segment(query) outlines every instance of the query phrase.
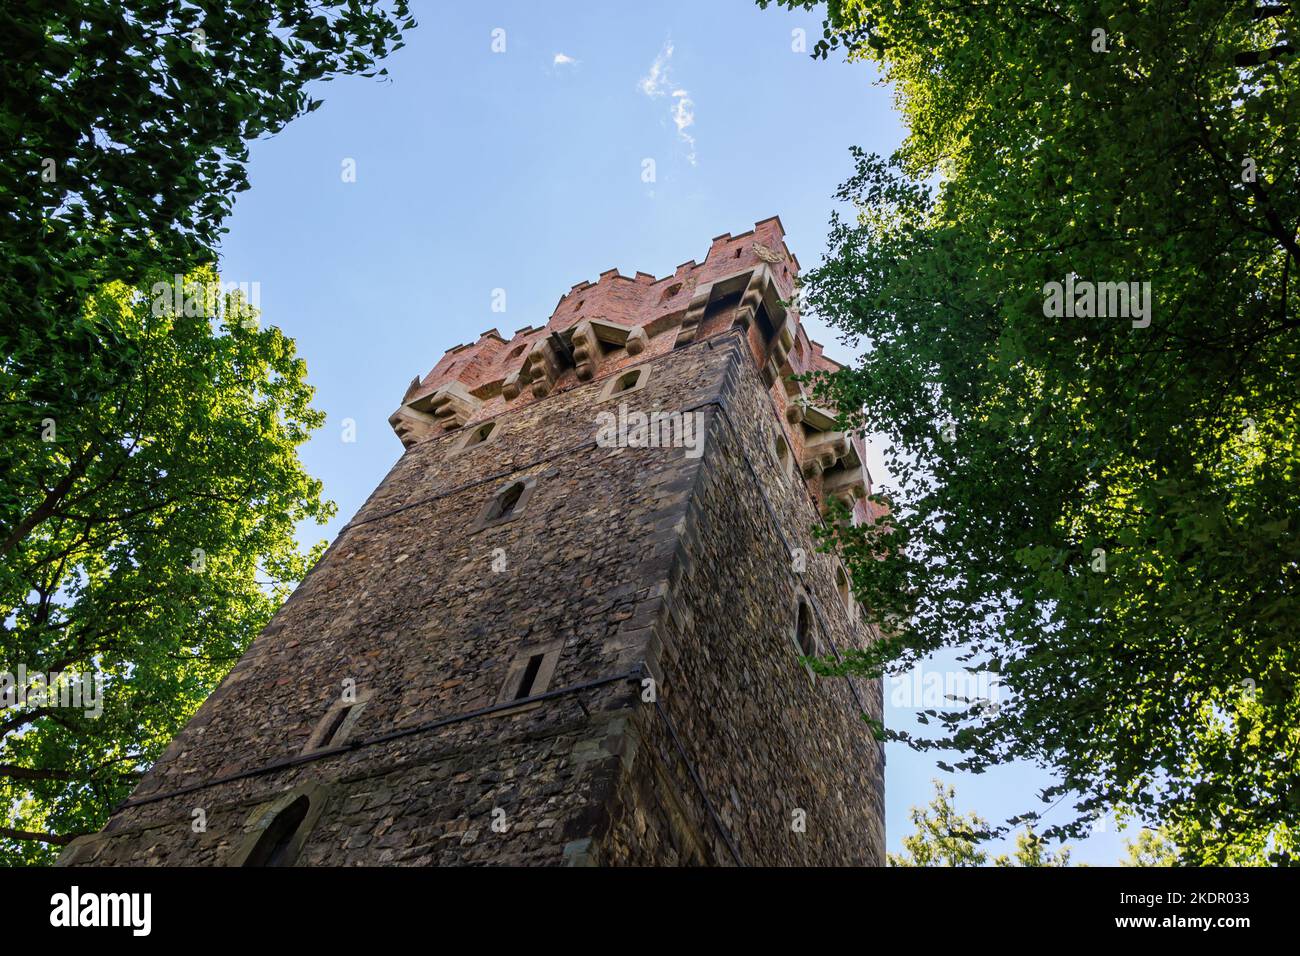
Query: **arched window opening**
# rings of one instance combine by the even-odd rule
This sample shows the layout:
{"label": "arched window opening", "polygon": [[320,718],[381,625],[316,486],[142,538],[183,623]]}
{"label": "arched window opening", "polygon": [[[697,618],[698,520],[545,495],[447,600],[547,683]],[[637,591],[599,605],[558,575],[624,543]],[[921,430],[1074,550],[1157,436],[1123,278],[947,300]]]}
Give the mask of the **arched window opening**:
{"label": "arched window opening", "polygon": [[610,394],[616,394],[630,390],[637,384],[641,375],[641,370],[635,370],[624,374],[617,379],[613,388]]}
{"label": "arched window opening", "polygon": [[612,397],[638,390],[645,387],[652,373],[651,366],[642,365],[634,368],[622,370],[606,379],[600,393],[599,401],[606,401]]}
{"label": "arched window opening", "polygon": [[493,421],[479,426],[471,433],[465,444],[465,447],[471,447],[485,441],[492,433],[495,429],[496,425]]}
{"label": "arched window opening", "polygon": [[502,487],[500,491],[485,502],[476,520],[470,530],[471,534],[518,518],[528,507],[536,487],[536,479],[529,478],[512,482],[508,485]]}
{"label": "arched window opening", "polygon": [[263,831],[256,844],[243,863],[245,867],[286,866],[293,862],[293,839],[310,809],[310,801],[306,795],[299,797],[279,812]]}
{"label": "arched window opening", "polygon": [[852,609],[852,593],[850,583],[847,575],[843,567],[836,567],[836,584],[842,601],[847,609]]}
{"label": "arched window opening", "polygon": [[509,517],[515,510],[525,489],[523,482],[515,482],[499,495],[488,516],[488,520],[494,521]]}

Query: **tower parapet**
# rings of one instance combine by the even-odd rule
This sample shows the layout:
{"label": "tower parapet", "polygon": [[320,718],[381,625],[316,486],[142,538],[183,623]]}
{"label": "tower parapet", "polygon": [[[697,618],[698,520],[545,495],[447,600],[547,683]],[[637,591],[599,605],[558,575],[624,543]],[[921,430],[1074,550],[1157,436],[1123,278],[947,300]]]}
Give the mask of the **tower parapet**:
{"label": "tower parapet", "polygon": [[840,369],[803,330],[795,299],[800,263],[786,245],[782,223],[774,215],[735,237],[728,232],[713,238],[704,262],[686,261],[662,279],[641,271],[627,277],[610,268],[593,282],[581,281],[563,295],[545,325],[522,327],[507,340],[495,328],[483,332],[477,341],[452,347],[423,379],[415,379],[389,421],[405,447],[483,423],[576,385],[605,378],[670,351],[737,328],[745,331],[750,351],[785,427],[786,446],[819,502],[829,494],[852,509],[861,521],[872,514],[864,499],[872,491],[861,437],[836,430],[834,410],[816,407],[802,376]]}

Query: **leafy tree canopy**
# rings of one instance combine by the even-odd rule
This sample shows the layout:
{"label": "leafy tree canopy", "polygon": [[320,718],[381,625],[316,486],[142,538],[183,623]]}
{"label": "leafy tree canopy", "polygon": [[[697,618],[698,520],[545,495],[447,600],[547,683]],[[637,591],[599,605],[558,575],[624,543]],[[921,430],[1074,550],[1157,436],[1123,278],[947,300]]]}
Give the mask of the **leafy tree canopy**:
{"label": "leafy tree canopy", "polygon": [[237,192],[246,189],[247,141],[279,131],[287,122],[321,105],[305,89],[308,83],[342,74],[376,75],[376,62],[402,46],[402,31],[414,26],[405,0],[231,0],[221,3],[182,4],[171,0],[11,0],[0,11],[0,250],[0,334],[15,324],[42,327],[75,317],[89,293],[114,279],[136,286],[145,274],[182,272],[209,261]]}
{"label": "leafy tree canopy", "polygon": [[910,135],[890,159],[855,152],[855,171],[837,195],[852,208],[833,217],[828,259],[804,277],[811,306],[864,350],[860,363],[823,383],[825,397],[863,413],[852,422],[888,436],[892,516],[875,527],[837,532],[860,596],[890,636],[848,666],[864,674],[907,665],[939,649],[955,649],[966,666],[1002,674],[1002,706],[927,712],[926,734],[891,733],[919,747],[955,750],[965,771],[1023,758],[1058,772],[1061,783],[1040,795],[1046,802],[1072,798],[1075,813],[1043,830],[1046,839],[1082,834],[1094,815],[1125,807],[1146,825],[1168,825],[1186,862],[1226,862],[1238,848],[1264,848],[1274,861],[1294,861],[1300,812],[1300,534],[1296,291],[1300,106],[1294,67],[1298,15],[1294,5],[1174,0],[1031,3],[847,0],[829,3],[822,55],[835,45],[877,63],[896,91]]}
{"label": "leafy tree canopy", "polygon": [[987,863],[988,854],[978,848],[980,841],[988,836],[988,822],[974,813],[962,815],[955,808],[955,789],[933,780],[934,798],[928,807],[913,806],[909,812],[909,818],[916,829],[914,833],[902,838],[903,854],[887,854],[888,865],[910,867],[937,866],[980,866]]}
{"label": "leafy tree canopy", "polygon": [[[70,415],[46,413],[45,379],[33,381],[0,364],[0,425],[16,438],[6,447],[8,477],[0,520],[0,695],[0,845],[5,862],[48,862],[54,848],[98,827],[240,655],[315,558],[298,550],[294,530],[301,521],[325,521],[334,511],[298,459],[297,448],[324,419],[311,405],[304,364],[280,330],[260,327],[258,316],[237,293],[215,291],[216,273],[197,271],[178,298],[169,277],[145,295],[115,283],[94,294],[65,334],[114,343],[115,356],[94,350],[82,356],[84,376],[100,384]],[[82,683],[81,707],[21,686],[19,664],[27,676],[69,674]],[[125,355],[138,374],[119,381],[116,360]],[[83,675],[98,675],[102,687],[87,686]]]}
{"label": "leafy tree canopy", "polygon": [[1177,865],[1178,861],[1177,849],[1162,830],[1142,829],[1134,840],[1126,841],[1126,856],[1120,865],[1132,867],[1171,867]]}
{"label": "leafy tree canopy", "polygon": [[[981,866],[989,864],[989,853],[979,848],[980,842],[988,838],[991,832],[985,819],[974,813],[962,814],[955,809],[955,788],[933,779],[935,795],[928,807],[912,807],[908,815],[916,831],[902,839],[904,853],[887,855],[889,865],[904,867],[939,866]],[[1014,855],[1000,854],[992,860],[993,865],[1001,867],[1063,867],[1069,865],[1070,850],[1066,846],[1057,851],[1050,850],[1047,841],[1037,835],[1030,826],[1017,834]]]}

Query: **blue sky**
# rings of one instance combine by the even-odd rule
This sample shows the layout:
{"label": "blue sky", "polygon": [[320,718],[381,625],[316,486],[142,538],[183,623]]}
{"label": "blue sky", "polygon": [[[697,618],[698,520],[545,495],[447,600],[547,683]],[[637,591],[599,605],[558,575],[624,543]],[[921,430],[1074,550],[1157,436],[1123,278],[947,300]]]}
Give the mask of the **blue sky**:
{"label": "blue sky", "polygon": [[[749,0],[640,4],[587,2],[450,4],[415,1],[420,26],[388,62],[389,79],[349,78],[318,86],[324,106],[251,149],[250,190],[240,196],[223,249],[223,279],[259,283],[263,319],[295,338],[328,423],[304,449],[303,460],[341,510],[329,527],[308,529],[307,538],[333,537],[398,458],[402,448],[386,422],[413,376],[426,374],[445,350],[496,326],[504,334],[546,321],[562,292],[611,268],[664,275],[688,259],[702,260],[714,235],[747,231],[755,221],[779,214],[790,246],[806,270],[822,258],[833,190],[850,173],[850,145],[888,154],[904,135],[890,92],[866,65],[814,60],[792,49],[801,28],[810,47],[820,32],[819,15],[759,9]],[[932,776],[956,782],[959,806],[996,820],[1025,809],[1047,778],[1033,769],[1015,768],[979,776],[942,774],[930,756],[888,747],[887,795],[889,847],[898,850],[910,805],[929,802]],[[1074,848],[1076,862],[1114,863],[1121,843],[1111,827]],[[808,332],[842,362],[854,357],[827,328],[810,318]],[[889,483],[877,447],[868,460],[877,485]],[[892,725],[910,726],[909,712],[887,706],[887,715]],[[494,289],[505,289],[506,313],[491,311]],[[346,419],[355,421],[355,443],[341,440]],[[355,182],[343,181],[347,160],[355,162]],[[654,162],[654,183],[643,181],[646,159]]]}

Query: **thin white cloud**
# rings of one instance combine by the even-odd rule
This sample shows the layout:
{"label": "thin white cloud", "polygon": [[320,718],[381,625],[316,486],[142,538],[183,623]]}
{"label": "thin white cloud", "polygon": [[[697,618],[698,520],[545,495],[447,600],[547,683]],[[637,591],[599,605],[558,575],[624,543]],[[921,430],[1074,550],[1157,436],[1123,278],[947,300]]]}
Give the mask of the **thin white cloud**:
{"label": "thin white cloud", "polygon": [[670,95],[673,101],[671,116],[679,138],[686,144],[688,160],[692,165],[696,165],[695,139],[687,130],[695,124],[694,104],[687,89],[673,84],[671,76],[671,60],[674,49],[671,41],[667,41],[650,66],[646,74],[638,82],[638,89],[648,97],[655,98]]}
{"label": "thin white cloud", "polygon": [[673,111],[673,120],[680,138],[687,144],[688,150],[687,157],[692,166],[696,164],[695,138],[687,132],[687,128],[695,124],[694,103],[683,89],[673,93],[675,100]]}
{"label": "thin white cloud", "polygon": [[572,65],[578,63],[577,59],[569,56],[563,53],[558,53],[554,55],[553,64],[555,66]]}
{"label": "thin white cloud", "polygon": [[647,75],[639,81],[638,86],[641,91],[652,98],[664,95],[668,85],[667,79],[668,65],[674,49],[670,41],[665,43],[663,48],[652,63]]}

